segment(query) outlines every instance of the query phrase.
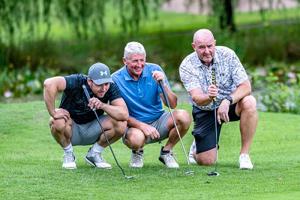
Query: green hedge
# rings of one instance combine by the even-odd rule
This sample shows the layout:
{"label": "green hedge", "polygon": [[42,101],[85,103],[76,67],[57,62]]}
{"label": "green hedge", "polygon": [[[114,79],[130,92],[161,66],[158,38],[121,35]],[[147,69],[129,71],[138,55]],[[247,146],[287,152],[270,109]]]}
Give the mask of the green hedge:
{"label": "green hedge", "polygon": [[[129,41],[138,41],[144,44],[147,52],[147,61],[152,62],[159,63],[174,80],[178,80],[178,67],[185,56],[193,51],[191,45],[193,34],[195,30],[190,30],[192,31],[171,33],[166,32],[148,35],[122,36],[100,35],[96,38],[90,40],[54,41],[50,40],[32,41],[25,43],[19,48],[0,45],[0,50],[1,54],[0,61],[0,66],[2,69],[6,66],[12,66],[12,68],[22,68],[28,66],[34,70],[41,66],[68,73],[81,72],[85,73],[89,66],[96,61],[100,61],[105,63],[111,67],[113,71],[117,70],[122,64],[123,51],[125,44]],[[281,25],[248,29],[244,28],[233,34],[214,30],[218,45],[222,45],[227,46],[235,50],[239,57],[246,67],[269,64],[272,61],[290,63],[300,60],[300,24]]]}

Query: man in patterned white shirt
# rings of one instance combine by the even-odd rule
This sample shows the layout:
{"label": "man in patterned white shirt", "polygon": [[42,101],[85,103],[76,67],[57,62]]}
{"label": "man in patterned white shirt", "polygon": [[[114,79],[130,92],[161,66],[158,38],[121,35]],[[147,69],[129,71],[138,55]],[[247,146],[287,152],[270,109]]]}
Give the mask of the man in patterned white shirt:
{"label": "man in patterned white shirt", "polygon": [[217,140],[219,140],[220,132],[222,124],[227,122],[240,120],[241,146],[239,161],[239,165],[240,169],[252,169],[253,165],[249,156],[249,152],[256,130],[258,118],[256,108],[256,100],[251,94],[251,85],[245,70],[234,51],[224,46],[216,46],[216,41],[211,31],[207,29],[200,29],[194,34],[192,46],[195,51],[187,56],[181,63],[179,71],[181,79],[192,101],[193,109],[194,129],[192,133],[195,139],[191,147],[190,154],[190,162],[196,162],[200,165],[211,165],[216,162],[217,156],[214,110],[214,104],[217,110]]}

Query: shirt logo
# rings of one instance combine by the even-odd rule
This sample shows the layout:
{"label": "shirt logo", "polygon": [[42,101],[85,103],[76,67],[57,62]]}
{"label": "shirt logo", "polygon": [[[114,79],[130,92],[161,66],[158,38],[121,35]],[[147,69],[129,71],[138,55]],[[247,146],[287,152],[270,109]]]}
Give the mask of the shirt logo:
{"label": "shirt logo", "polygon": [[107,71],[100,71],[100,74],[101,76],[106,75],[107,76],[108,75]]}

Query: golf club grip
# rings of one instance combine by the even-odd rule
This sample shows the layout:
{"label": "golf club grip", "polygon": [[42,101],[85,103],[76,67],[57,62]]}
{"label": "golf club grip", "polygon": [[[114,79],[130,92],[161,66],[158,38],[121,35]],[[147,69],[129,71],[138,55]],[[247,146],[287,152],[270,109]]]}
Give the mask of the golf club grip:
{"label": "golf club grip", "polygon": [[[216,85],[216,76],[215,69],[216,68],[212,67],[212,73],[211,71],[212,80],[212,84],[215,85]],[[216,97],[214,97],[213,99],[214,103],[216,101]]]}
{"label": "golf club grip", "polygon": [[[90,96],[85,85],[82,85],[82,87],[83,89],[88,102],[89,102]],[[95,113],[96,109],[95,108],[92,109]]]}
{"label": "golf club grip", "polygon": [[215,85],[216,85],[216,76],[215,69],[213,66],[211,74],[212,76],[212,84]]}
{"label": "golf club grip", "polygon": [[85,85],[82,85],[82,87],[84,91],[86,97],[89,102],[90,96]]}
{"label": "golf club grip", "polygon": [[159,84],[160,86],[165,100],[168,107],[170,108],[170,105],[168,97],[163,87],[163,83],[161,79],[159,82]]}

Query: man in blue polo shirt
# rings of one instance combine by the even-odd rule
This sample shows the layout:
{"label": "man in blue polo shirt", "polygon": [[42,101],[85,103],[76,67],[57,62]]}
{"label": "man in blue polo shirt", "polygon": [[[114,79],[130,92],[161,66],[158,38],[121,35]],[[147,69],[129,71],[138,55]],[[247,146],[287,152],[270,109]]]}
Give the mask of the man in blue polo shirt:
{"label": "man in blue polo shirt", "polygon": [[[93,145],[89,150],[85,158],[86,162],[90,165],[99,168],[111,169],[111,165],[102,158],[101,153],[108,145],[103,132],[110,140],[110,144],[121,138],[126,129],[126,122],[128,118],[128,111],[125,103],[120,94],[117,86],[112,81],[110,74],[109,68],[105,65],[101,63],[96,63],[89,68],[88,76],[80,74],[75,74],[63,77],[59,76],[46,79],[44,83],[44,98],[47,109],[51,117],[49,123],[52,134],[56,141],[60,144],[64,151],[63,163],[62,167],[66,169],[76,169],[75,157],[73,151],[73,146],[78,145]],[[55,109],[55,98],[59,92],[63,92],[63,94],[59,108]],[[82,87],[84,85],[91,97],[88,102]],[[101,126],[98,123],[93,110],[99,115]]]}
{"label": "man in blue polo shirt", "polygon": [[[168,138],[166,144],[161,149],[159,160],[169,168],[178,168],[179,166],[173,156],[172,151],[173,148],[179,140],[179,138],[174,126],[170,113],[164,111],[162,104],[163,95],[158,83],[160,81],[162,81],[164,89],[166,92],[172,109],[177,106],[177,97],[171,90],[166,77],[161,67],[155,64],[150,63],[146,63],[146,53],[143,45],[137,42],[129,42],[124,49],[124,56],[123,58],[124,66],[112,75],[113,80],[119,87],[121,94],[127,105],[129,112],[128,129],[123,139],[124,142],[132,151],[130,166],[135,168],[139,168],[143,167],[143,148],[145,144],[157,142]],[[177,124],[181,138],[185,135],[191,123],[191,118],[187,112],[183,110],[174,110],[173,114]]]}

